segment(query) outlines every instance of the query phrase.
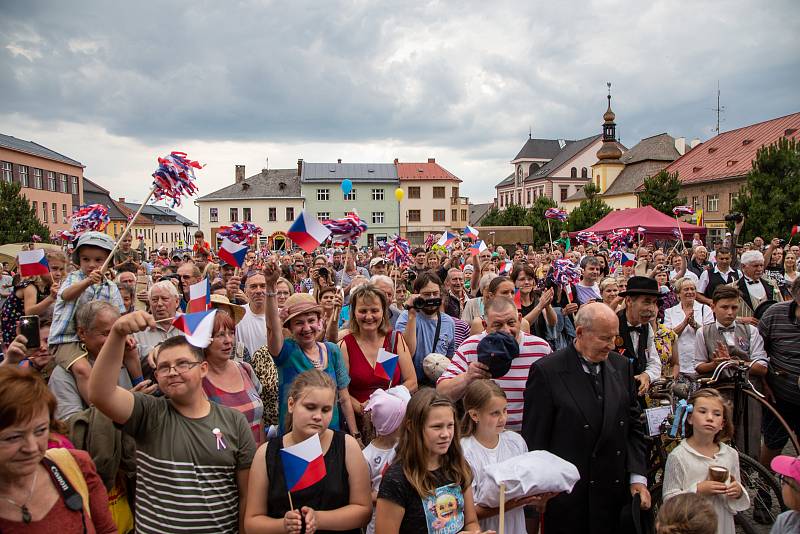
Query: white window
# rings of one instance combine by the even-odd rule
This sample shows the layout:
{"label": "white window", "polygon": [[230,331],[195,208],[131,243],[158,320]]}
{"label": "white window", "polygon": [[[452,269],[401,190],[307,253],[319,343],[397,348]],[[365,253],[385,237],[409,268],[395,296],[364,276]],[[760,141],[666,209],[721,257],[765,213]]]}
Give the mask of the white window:
{"label": "white window", "polygon": [[275,222],[276,220],[276,208],[274,207],[269,207],[268,210],[268,221],[271,222]]}
{"label": "white window", "polygon": [[717,193],[712,195],[708,195],[707,200],[708,204],[708,208],[707,208],[709,212],[713,212],[718,211],[719,196]]}
{"label": "white window", "polygon": [[71,179],[72,186],[71,187],[71,194],[77,194],[79,193],[78,186],[78,177],[76,176],[72,176]]}
{"label": "white window", "polygon": [[372,189],[372,200],[375,201],[380,201],[384,200],[385,192],[385,190],[381,188],[382,189]]}
{"label": "white window", "polygon": [[68,192],[68,179],[66,174],[60,174],[61,192],[66,193]]}
{"label": "white window", "polygon": [[41,169],[35,168],[34,169],[34,188],[39,189],[43,189],[42,171]]}
{"label": "white window", "polygon": [[294,221],[295,217],[294,212],[294,207],[286,207],[285,210],[285,215],[286,221]]}
{"label": "white window", "polygon": [[68,216],[67,211],[67,206],[66,204],[62,204],[62,222],[66,223],[67,221]]}
{"label": "white window", "polygon": [[53,191],[57,191],[57,184],[56,180],[55,173],[49,170],[47,174],[48,178],[48,190]]}
{"label": "white window", "polygon": [[347,201],[355,201],[357,197],[356,193],[358,192],[354,189],[352,189],[350,193],[346,195],[343,195],[344,200]]}
{"label": "white window", "polygon": [[330,190],[326,188],[327,189],[317,189],[317,200],[320,201],[328,201],[330,197]]}
{"label": "white window", "polygon": [[383,224],[384,222],[384,212],[372,212],[372,224]]}
{"label": "white window", "polygon": [[218,222],[218,208],[213,207],[209,209],[209,218],[210,222]]}
{"label": "white window", "polygon": [[238,214],[238,208],[230,208],[229,211],[229,221],[232,222],[237,222],[239,221]]}
{"label": "white window", "polygon": [[48,223],[48,203],[43,201],[42,206],[42,220],[44,223]]}
{"label": "white window", "polygon": [[247,222],[251,222],[252,221],[252,217],[251,208],[247,207],[241,209],[243,209],[243,221]]}
{"label": "white window", "polygon": [[9,183],[13,182],[12,181],[12,164],[9,162],[2,162],[2,172],[3,180]]}
{"label": "white window", "polygon": [[323,220],[329,220],[330,218],[330,212],[317,212],[317,219],[322,221]]}
{"label": "white window", "polygon": [[29,187],[29,171],[27,166],[21,165],[19,167],[20,180],[22,187]]}

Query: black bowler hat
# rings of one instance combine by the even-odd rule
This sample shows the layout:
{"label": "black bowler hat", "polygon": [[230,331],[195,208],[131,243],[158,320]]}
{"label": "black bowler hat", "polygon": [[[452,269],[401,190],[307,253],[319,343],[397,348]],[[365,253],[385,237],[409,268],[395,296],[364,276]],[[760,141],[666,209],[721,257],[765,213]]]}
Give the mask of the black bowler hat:
{"label": "black bowler hat", "polygon": [[643,534],[653,531],[654,518],[651,510],[641,510],[641,500],[640,496],[637,492],[628,504],[623,507],[620,514],[618,534]]}
{"label": "black bowler hat", "polygon": [[643,276],[633,276],[627,282],[626,291],[620,292],[620,296],[627,296],[646,295],[659,296],[660,294],[658,283],[655,279]]}
{"label": "black bowler hat", "polygon": [[509,372],[513,359],[519,355],[519,346],[516,340],[511,336],[505,333],[499,332],[495,332],[486,335],[478,344],[477,351],[478,361],[486,365],[489,369],[492,378],[498,378],[504,376]]}

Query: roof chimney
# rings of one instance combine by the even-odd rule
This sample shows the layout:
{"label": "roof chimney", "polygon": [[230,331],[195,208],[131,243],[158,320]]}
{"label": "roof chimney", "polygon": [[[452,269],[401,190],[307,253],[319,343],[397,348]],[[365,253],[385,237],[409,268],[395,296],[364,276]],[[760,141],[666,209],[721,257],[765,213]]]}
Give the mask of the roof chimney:
{"label": "roof chimney", "polygon": [[701,142],[698,138],[697,138],[695,138],[691,141],[690,148],[693,149],[702,143]]}
{"label": "roof chimney", "polygon": [[342,163],[342,159],[340,158],[338,158],[337,161],[338,164],[341,164]]}
{"label": "roof chimney", "polygon": [[298,177],[303,175],[302,174],[303,164],[303,159],[301,158],[300,157],[297,161],[297,173]]}
{"label": "roof chimney", "polygon": [[394,163],[395,165],[399,164],[399,159],[397,158],[394,159]]}
{"label": "roof chimney", "polygon": [[435,158],[428,158],[428,163],[435,163]]}
{"label": "roof chimney", "polygon": [[125,197],[119,197],[119,202],[124,204],[125,202]]}
{"label": "roof chimney", "polygon": [[686,138],[684,137],[677,137],[679,138],[675,138],[674,142],[676,150],[681,156],[685,154],[686,150]]}
{"label": "roof chimney", "polygon": [[235,184],[239,184],[243,182],[245,178],[245,165],[235,165]]}

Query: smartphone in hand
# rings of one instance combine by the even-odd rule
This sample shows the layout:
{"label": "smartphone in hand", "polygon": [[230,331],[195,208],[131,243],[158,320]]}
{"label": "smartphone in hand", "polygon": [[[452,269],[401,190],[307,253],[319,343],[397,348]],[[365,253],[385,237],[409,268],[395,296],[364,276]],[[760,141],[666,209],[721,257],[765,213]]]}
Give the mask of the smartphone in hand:
{"label": "smartphone in hand", "polygon": [[39,317],[36,315],[21,316],[19,329],[21,334],[27,339],[26,348],[32,349],[34,348],[38,349],[41,343],[39,329]]}

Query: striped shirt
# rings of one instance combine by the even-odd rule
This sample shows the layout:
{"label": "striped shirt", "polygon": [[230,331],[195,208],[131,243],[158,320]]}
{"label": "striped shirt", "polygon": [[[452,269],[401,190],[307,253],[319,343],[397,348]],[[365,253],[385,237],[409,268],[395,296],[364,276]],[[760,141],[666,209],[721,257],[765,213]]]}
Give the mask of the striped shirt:
{"label": "striped shirt", "polygon": [[800,373],[800,324],[796,312],[798,304],[793,301],[776,303],[766,311],[759,322],[758,331],[763,339],[765,348],[769,359],[769,371],[768,380],[774,394],[779,398],[800,406],[800,390],[797,386]]}
{"label": "striped shirt", "polygon": [[167,399],[135,393],[134,407],[131,417],[123,426],[123,431],[134,437],[137,443],[136,461],[137,472],[135,520],[137,533],[238,533],[239,489],[237,483],[237,473],[250,467],[256,448],[252,433],[243,415],[235,410],[211,402],[209,414],[204,417],[192,419],[182,416]]}
{"label": "striped shirt", "polygon": [[[506,394],[508,402],[507,410],[508,414],[506,429],[520,432],[522,424],[525,388],[530,368],[536,360],[551,353],[551,348],[547,342],[535,336],[521,332],[519,337],[520,353],[512,362],[511,368],[507,374],[494,380]],[[437,384],[467,372],[469,363],[478,361],[477,354],[478,343],[488,334],[484,332],[467,338],[461,345],[455,353],[448,367],[441,376]]]}
{"label": "striped shirt", "polygon": [[121,295],[117,286],[113,281],[104,280],[103,284],[95,284],[86,289],[77,299],[69,301],[63,299],[62,295],[65,289],[88,278],[80,269],[67,275],[60,285],[56,302],[54,306],[52,323],[48,340],[49,345],[65,344],[79,341],[75,317],[76,312],[78,308],[94,300],[106,301],[118,307],[121,313],[126,312]]}

